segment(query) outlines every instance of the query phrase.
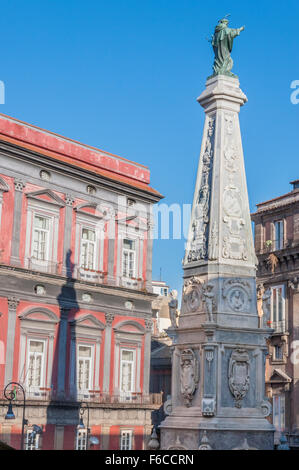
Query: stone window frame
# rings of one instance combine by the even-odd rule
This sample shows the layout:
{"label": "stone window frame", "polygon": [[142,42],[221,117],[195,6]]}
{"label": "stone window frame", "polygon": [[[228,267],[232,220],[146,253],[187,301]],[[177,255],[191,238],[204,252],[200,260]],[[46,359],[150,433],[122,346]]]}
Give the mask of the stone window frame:
{"label": "stone window frame", "polygon": [[[63,205],[58,202],[45,201],[32,196],[31,197],[30,193],[26,195],[28,200],[26,219],[25,257],[24,264],[26,268],[40,269],[41,268],[47,271],[52,270],[51,266],[57,266],[58,260],[58,242],[59,234],[60,214],[60,210]],[[32,261],[32,250],[33,232],[34,228],[33,224],[35,215],[47,218],[49,219],[49,242],[48,240],[49,248],[49,259],[45,261],[38,260]],[[56,273],[56,269],[53,267],[54,273]]]}
{"label": "stone window frame", "polygon": [[[77,349],[78,345],[87,345],[93,347],[93,351],[91,377],[92,377],[91,390],[96,392],[100,392],[100,370],[101,350],[101,346],[103,339],[103,332],[106,326],[92,314],[83,314],[76,318],[69,321],[71,329],[70,356],[69,369],[69,390],[71,395],[75,398],[82,395],[86,398],[88,398],[89,394],[88,392],[81,393],[77,388]],[[84,324],[84,322],[90,322],[94,325]]]}
{"label": "stone window frame", "polygon": [[[74,260],[76,267],[78,273],[81,269],[81,256],[82,234],[82,229],[85,228],[90,229],[95,231],[95,236],[96,240],[95,245],[95,254],[94,271],[99,271],[103,272],[104,260],[104,253],[105,231],[105,221],[101,218],[92,214],[83,213],[80,209],[82,207],[82,204],[74,209],[76,212],[75,235],[75,253]],[[84,204],[84,207],[89,207],[93,206],[93,204]],[[89,270],[85,270],[83,271],[90,272]]]}
{"label": "stone window frame", "polygon": [[280,413],[281,407],[281,403],[280,405],[281,398],[283,398],[284,404],[283,403],[284,413],[283,415],[284,419],[284,426],[282,430],[280,427],[281,422],[280,424],[279,422],[279,429],[278,429],[275,427],[275,433],[279,433],[285,431],[286,425],[286,402],[287,402],[286,398],[286,394],[284,391],[276,390],[274,394],[273,392],[272,399],[272,423],[274,427],[275,425],[274,422],[275,418],[275,407],[276,409],[275,402],[275,397],[277,397],[280,399],[279,402],[279,416],[281,416],[281,411]]}
{"label": "stone window frame", "polygon": [[[284,248],[286,240],[286,219],[285,217],[277,216],[272,220],[271,227],[271,237],[273,241],[273,249],[276,251]],[[282,222],[283,228],[283,233],[282,248],[276,248],[276,241],[275,224],[278,222]]]}
{"label": "stone window frame", "polygon": [[[146,229],[141,227],[136,231],[134,227],[130,226],[126,220],[117,220],[118,228],[117,251],[117,259],[116,261],[117,265],[116,269],[117,283],[120,283],[120,280],[124,281],[130,287],[134,280],[143,279],[143,267],[144,247],[145,235]],[[122,276],[123,270],[123,239],[128,239],[135,242],[135,278],[126,278]]]}
{"label": "stone window frame", "polygon": [[[143,374],[143,370],[141,370],[141,356],[146,330],[141,324],[133,320],[122,320],[113,327],[114,333],[114,352],[113,393],[118,396],[121,395],[120,388],[120,373],[121,375],[120,367],[121,349],[135,349],[135,362],[136,360],[134,379],[135,381],[133,394],[141,394],[141,378]],[[136,331],[126,331],[121,329],[127,325],[135,327]]]}
{"label": "stone window frame", "polygon": [[[129,427],[122,428],[121,426],[120,431],[120,450],[134,450],[134,429],[132,428],[127,428]],[[130,436],[130,449],[123,449],[122,447],[122,443],[123,435],[124,433],[128,433]]]}
{"label": "stone window frame", "polygon": [[[28,353],[29,340],[43,340],[45,343],[45,353],[43,375],[43,387],[40,387],[40,392],[34,389],[32,398],[36,397],[37,399],[44,395],[43,388],[49,391],[52,389],[52,377],[54,353],[54,339],[56,331],[56,327],[59,322],[58,318],[54,312],[48,308],[35,306],[35,307],[27,309],[19,315],[20,325],[20,341],[19,364],[19,370],[18,375],[20,383],[24,384],[26,392],[30,393],[26,383],[26,369]],[[41,314],[45,318],[38,319],[29,317],[37,313]]]}
{"label": "stone window frame", "polygon": [[[277,365],[285,364],[287,363],[288,351],[288,338],[289,334],[287,333],[282,334],[276,333],[277,334],[274,333],[271,337],[270,343],[269,346],[269,354],[270,364]],[[275,346],[278,346],[282,348],[282,357],[277,359],[275,353]]]}
{"label": "stone window frame", "polygon": [[1,226],[1,221],[3,205],[3,193],[9,191],[9,187],[8,185],[3,178],[0,177],[0,228]]}
{"label": "stone window frame", "polygon": [[[282,334],[286,332],[288,327],[287,322],[287,292],[285,283],[276,283],[269,286],[271,290],[271,312],[270,316],[271,324],[271,328],[274,328],[274,333],[280,333]],[[283,299],[282,306],[283,304],[282,320],[278,320],[274,323],[273,316],[273,289],[275,289],[279,288],[282,287],[282,301]]]}

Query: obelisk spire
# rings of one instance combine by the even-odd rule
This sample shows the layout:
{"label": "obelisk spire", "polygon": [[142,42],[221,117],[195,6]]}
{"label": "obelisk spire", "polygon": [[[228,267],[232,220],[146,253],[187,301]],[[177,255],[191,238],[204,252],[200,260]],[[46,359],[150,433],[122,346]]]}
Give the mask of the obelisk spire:
{"label": "obelisk spire", "polygon": [[190,223],[189,234],[183,265],[184,277],[181,312],[176,330],[176,342],[173,346],[171,413],[161,424],[161,449],[198,449],[203,439],[208,439],[210,447],[216,450],[242,448],[245,441],[251,449],[273,449],[273,426],[265,419],[271,412],[271,405],[265,397],[265,354],[267,350],[265,340],[273,331],[268,328],[259,328],[256,297],[255,256],[252,234],[239,119],[240,107],[248,100],[239,87],[239,80],[231,73],[232,63],[230,56],[233,40],[244,28],[234,30],[227,27],[227,20],[221,20],[215,30],[212,43],[215,52],[214,75],[207,80],[205,89],[198,99],[205,112],[205,122]]}

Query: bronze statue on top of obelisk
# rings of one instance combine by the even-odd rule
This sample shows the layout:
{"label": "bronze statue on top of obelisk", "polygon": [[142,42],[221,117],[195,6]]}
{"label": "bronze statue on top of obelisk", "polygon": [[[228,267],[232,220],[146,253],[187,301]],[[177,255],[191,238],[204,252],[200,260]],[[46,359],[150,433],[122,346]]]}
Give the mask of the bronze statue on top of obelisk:
{"label": "bronze statue on top of obelisk", "polygon": [[215,28],[214,34],[210,41],[213,47],[214,52],[215,56],[213,67],[214,72],[213,76],[218,75],[228,75],[226,76],[237,77],[231,71],[233,65],[233,61],[230,55],[232,51],[233,43],[234,38],[240,34],[244,30],[245,26],[235,29],[228,27],[228,22],[227,16],[220,20],[219,21]]}

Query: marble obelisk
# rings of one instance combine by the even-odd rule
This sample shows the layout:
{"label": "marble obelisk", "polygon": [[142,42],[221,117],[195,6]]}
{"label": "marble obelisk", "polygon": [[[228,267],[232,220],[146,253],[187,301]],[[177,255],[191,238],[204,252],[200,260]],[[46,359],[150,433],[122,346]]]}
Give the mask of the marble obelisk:
{"label": "marble obelisk", "polygon": [[267,353],[266,340],[272,331],[268,328],[259,328],[256,297],[256,259],[253,242],[239,121],[239,109],[248,100],[239,87],[239,79],[230,73],[223,74],[216,71],[207,81],[205,90],[198,99],[206,115],[188,239],[183,265],[184,271],[184,281],[181,311],[172,360],[172,395],[167,407],[171,412],[160,425],[161,449],[273,449],[274,428],[266,418],[271,412],[271,405],[265,397],[265,357]]}

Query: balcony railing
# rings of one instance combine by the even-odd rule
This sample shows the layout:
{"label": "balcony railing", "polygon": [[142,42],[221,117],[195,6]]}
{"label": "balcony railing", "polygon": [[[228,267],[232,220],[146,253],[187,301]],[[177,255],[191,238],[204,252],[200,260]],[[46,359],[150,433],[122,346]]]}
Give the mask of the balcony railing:
{"label": "balcony railing", "polygon": [[105,279],[108,273],[100,271],[92,270],[82,267],[81,267],[76,270],[76,275],[77,279],[86,281],[91,282],[99,283],[101,284],[105,282]]}
{"label": "balcony railing", "polygon": [[[162,406],[162,393],[153,393],[145,395],[146,394],[132,392],[126,395],[124,394],[112,394],[91,390],[81,393],[79,392],[66,394],[65,392],[59,393],[50,389],[42,388],[33,391],[27,388],[27,391],[25,388],[26,400],[32,400],[48,402],[66,402],[70,403],[83,401],[95,404],[111,405],[115,404],[148,405],[153,405]],[[3,389],[0,393],[0,400],[5,400]],[[17,393],[16,402],[20,401],[24,398]]]}
{"label": "balcony railing", "polygon": [[[74,267],[72,274],[73,278],[82,281],[91,282],[97,284],[113,285],[126,288],[145,291],[146,289],[145,281],[141,278],[118,276],[109,278],[107,272],[89,269],[82,267]],[[47,260],[39,260],[33,257],[25,259],[24,267],[31,270],[44,273],[60,275],[63,275],[62,264],[61,262],[55,262]]]}
{"label": "balcony railing", "polygon": [[134,289],[141,290],[145,288],[145,284],[142,278],[135,278],[133,277],[131,278],[119,276],[116,281],[116,285],[122,287]]}
{"label": "balcony railing", "polygon": [[293,240],[289,239],[283,241],[273,239],[275,240],[268,240],[264,242],[263,247],[259,250],[258,251],[260,254],[269,253],[289,248],[291,248],[293,244]]}
{"label": "balcony railing", "polygon": [[40,260],[36,258],[32,257],[25,259],[25,268],[41,272],[45,272],[51,274],[58,274],[59,272],[59,268],[61,265],[61,263],[59,263],[47,260]]}

